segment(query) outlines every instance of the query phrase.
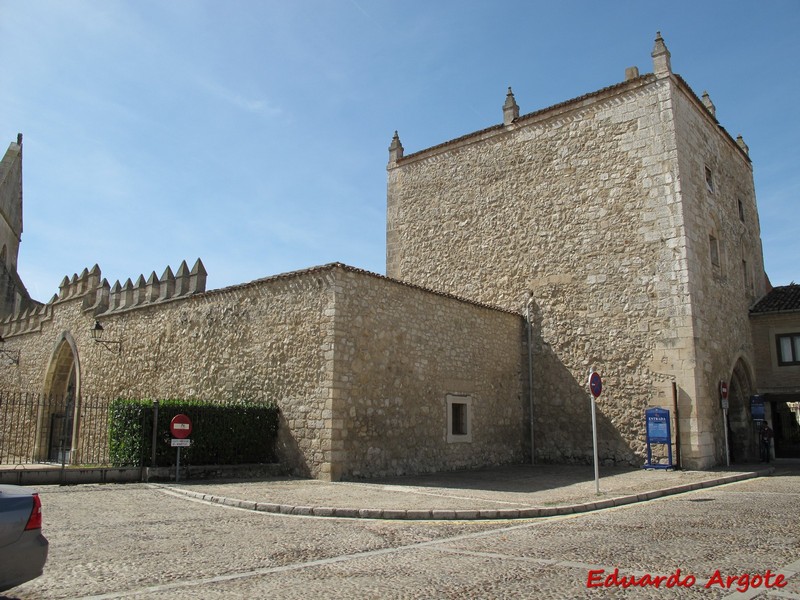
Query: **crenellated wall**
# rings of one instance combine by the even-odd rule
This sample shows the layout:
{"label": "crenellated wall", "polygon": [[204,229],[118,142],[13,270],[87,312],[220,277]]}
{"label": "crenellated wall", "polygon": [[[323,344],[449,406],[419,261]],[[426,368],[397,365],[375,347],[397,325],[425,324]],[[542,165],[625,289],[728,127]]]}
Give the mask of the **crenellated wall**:
{"label": "crenellated wall", "polygon": [[[0,390],[63,394],[72,381],[78,398],[194,398],[209,400],[275,401],[282,410],[278,457],[294,474],[332,479],[449,469],[520,461],[525,452],[524,412],[520,381],[521,325],[520,316],[407,285],[338,264],[285,274],[219,290],[203,291],[206,275],[199,260],[191,272],[183,263],[174,277],[169,267],[160,280],[139,278],[137,285],[101,282],[98,267],[64,280],[57,296],[39,310],[24,313],[2,324],[7,350],[19,353],[19,364],[0,364]],[[447,444],[447,394],[451,393],[473,394],[475,444]],[[102,320],[103,345],[91,338],[95,320]],[[71,460],[81,461],[77,439]],[[373,450],[381,447],[379,460]]]}
{"label": "crenellated wall", "polygon": [[98,265],[83,270],[80,275],[74,273],[72,277],[65,276],[59,286],[59,291],[45,304],[37,304],[8,316],[2,322],[1,335],[5,338],[17,335],[41,330],[42,326],[53,318],[53,309],[56,304],[80,298],[82,310],[99,319],[117,312],[146,306],[204,292],[206,287],[207,273],[199,258],[190,272],[185,260],[180,264],[177,276],[173,275],[171,268],[167,267],[161,278],[157,279],[154,271],[146,282],[141,274],[134,286],[129,278],[123,286],[117,281],[112,288],[105,279],[101,279],[101,272]]}

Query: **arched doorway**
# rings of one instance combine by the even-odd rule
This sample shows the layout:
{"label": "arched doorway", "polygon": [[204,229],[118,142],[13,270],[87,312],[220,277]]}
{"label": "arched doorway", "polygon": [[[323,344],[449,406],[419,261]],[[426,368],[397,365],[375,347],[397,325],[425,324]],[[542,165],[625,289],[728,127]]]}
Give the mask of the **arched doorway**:
{"label": "arched doorway", "polygon": [[44,387],[44,399],[40,413],[38,438],[40,446],[39,456],[46,461],[64,463],[70,463],[75,459],[74,452],[78,434],[79,394],[80,372],[77,350],[74,340],[69,332],[64,332],[57,342],[45,376]]}
{"label": "arched doorway", "polygon": [[750,413],[750,398],[754,391],[749,368],[742,358],[739,358],[734,367],[730,380],[729,392],[728,431],[731,461],[740,463],[745,462],[757,461],[759,457],[755,434]]}

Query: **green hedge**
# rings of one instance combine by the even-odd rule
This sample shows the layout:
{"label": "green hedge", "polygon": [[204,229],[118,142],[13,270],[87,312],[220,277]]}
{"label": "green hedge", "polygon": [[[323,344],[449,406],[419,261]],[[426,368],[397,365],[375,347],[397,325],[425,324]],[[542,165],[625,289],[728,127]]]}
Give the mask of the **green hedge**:
{"label": "green hedge", "polygon": [[[192,420],[191,446],[181,448],[181,463],[189,465],[212,465],[274,462],[274,448],[278,427],[278,408],[273,404],[259,404],[250,402],[214,403],[174,399],[159,401],[158,418],[156,429],[156,466],[174,465],[176,460],[176,448],[171,447],[170,421],[178,414],[186,414]],[[153,433],[153,400],[117,399],[110,404],[109,433],[110,460],[114,466],[137,465],[150,465]]]}

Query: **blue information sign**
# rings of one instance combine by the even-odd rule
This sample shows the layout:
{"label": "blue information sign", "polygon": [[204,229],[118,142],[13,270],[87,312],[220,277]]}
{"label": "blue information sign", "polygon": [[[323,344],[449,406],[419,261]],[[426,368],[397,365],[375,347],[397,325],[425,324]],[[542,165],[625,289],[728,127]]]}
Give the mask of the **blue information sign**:
{"label": "blue information sign", "polygon": [[669,423],[669,411],[658,408],[646,410],[647,437],[651,443],[667,444],[671,443]]}
{"label": "blue information sign", "polygon": [[750,397],[751,407],[751,415],[753,420],[760,421],[766,420],[765,417],[765,411],[764,402],[762,397],[758,395],[754,395]]}
{"label": "blue information sign", "polygon": [[[643,466],[646,468],[667,469],[673,467],[672,456],[670,418],[670,414],[668,410],[657,408],[650,408],[645,411],[646,425],[647,463]],[[651,444],[663,444],[667,445],[668,453],[668,464],[653,464],[652,459]]]}

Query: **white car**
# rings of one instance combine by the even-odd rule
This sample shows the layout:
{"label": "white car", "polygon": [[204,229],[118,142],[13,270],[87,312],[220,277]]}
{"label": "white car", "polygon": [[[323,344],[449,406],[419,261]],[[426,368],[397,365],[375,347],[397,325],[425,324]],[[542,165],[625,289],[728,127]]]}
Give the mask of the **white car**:
{"label": "white car", "polygon": [[42,575],[50,544],[42,534],[42,511],[41,500],[36,492],[28,488],[11,485],[0,485],[0,593]]}

